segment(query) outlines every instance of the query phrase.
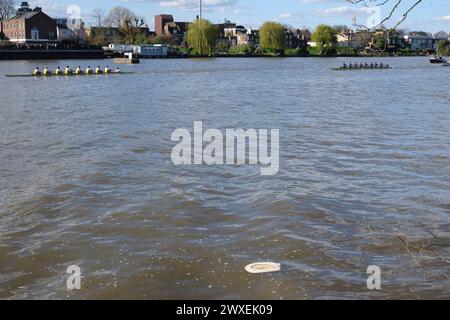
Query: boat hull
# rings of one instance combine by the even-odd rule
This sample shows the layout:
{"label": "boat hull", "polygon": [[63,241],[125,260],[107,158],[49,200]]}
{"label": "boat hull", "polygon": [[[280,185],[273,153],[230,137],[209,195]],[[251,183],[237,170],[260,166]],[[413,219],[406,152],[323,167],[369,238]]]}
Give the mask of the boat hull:
{"label": "boat hull", "polygon": [[117,72],[114,72],[110,73],[96,73],[84,74],[86,73],[80,74],[53,74],[47,75],[39,74],[41,75],[25,74],[5,74],[6,77],[29,77],[40,78],[61,77],[87,77],[106,76],[121,75],[128,74],[132,74],[135,72],[121,72],[115,73]]}
{"label": "boat hull", "polygon": [[430,63],[433,64],[442,64],[447,62],[446,60],[442,59],[430,59]]}
{"label": "boat hull", "polygon": [[372,70],[388,70],[392,69],[392,67],[382,68],[345,68],[339,67],[341,68],[332,68],[332,70],[339,71],[355,71]]}

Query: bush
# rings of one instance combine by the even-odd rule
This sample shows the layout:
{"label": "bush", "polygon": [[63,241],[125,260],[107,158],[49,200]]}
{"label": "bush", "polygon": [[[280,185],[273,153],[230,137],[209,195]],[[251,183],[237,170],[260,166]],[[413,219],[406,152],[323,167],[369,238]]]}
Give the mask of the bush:
{"label": "bush", "polygon": [[230,46],[228,42],[224,41],[223,41],[216,45],[215,52],[220,54],[221,53],[228,53],[230,49]]}
{"label": "bush", "polygon": [[303,56],[308,55],[308,50],[305,48],[294,48],[296,49],[290,48],[285,50],[285,55],[290,56]]}
{"label": "bush", "polygon": [[229,53],[232,54],[240,54],[251,55],[254,53],[256,49],[253,47],[249,45],[241,45],[239,46],[233,47],[229,49]]}
{"label": "bush", "polygon": [[342,55],[356,55],[358,53],[357,49],[346,47],[336,47],[336,50],[337,54]]}

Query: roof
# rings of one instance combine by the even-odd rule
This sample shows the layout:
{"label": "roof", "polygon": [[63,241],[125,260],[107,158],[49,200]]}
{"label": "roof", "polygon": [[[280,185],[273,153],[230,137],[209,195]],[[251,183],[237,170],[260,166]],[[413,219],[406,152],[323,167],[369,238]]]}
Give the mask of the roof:
{"label": "roof", "polygon": [[17,13],[16,15],[9,19],[9,20],[24,19],[26,20],[31,18],[40,13],[42,12],[38,12],[32,11],[33,12],[29,12]]}

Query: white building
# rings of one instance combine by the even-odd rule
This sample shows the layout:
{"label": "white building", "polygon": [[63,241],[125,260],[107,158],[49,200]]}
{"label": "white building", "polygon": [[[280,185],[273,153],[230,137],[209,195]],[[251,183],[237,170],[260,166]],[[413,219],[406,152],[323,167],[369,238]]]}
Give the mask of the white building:
{"label": "white building", "polygon": [[80,19],[56,18],[55,20],[57,24],[57,38],[59,42],[64,41],[79,41],[84,42],[86,39],[86,33],[84,27],[84,22]]}
{"label": "white building", "polygon": [[138,55],[142,58],[164,57],[167,57],[169,54],[169,49],[168,45],[164,44],[156,44],[152,45],[148,45],[134,46],[133,49],[133,54]]}
{"label": "white building", "polygon": [[109,44],[108,49],[113,52],[116,53],[122,54],[132,52],[134,51],[134,47],[133,45],[117,44]]}
{"label": "white building", "polygon": [[417,50],[421,49],[426,50],[433,50],[437,49],[437,47],[440,41],[447,40],[449,35],[445,34],[439,34],[439,33],[434,35],[430,34],[426,35],[418,34],[411,34],[404,36],[405,41],[410,45],[412,50]]}

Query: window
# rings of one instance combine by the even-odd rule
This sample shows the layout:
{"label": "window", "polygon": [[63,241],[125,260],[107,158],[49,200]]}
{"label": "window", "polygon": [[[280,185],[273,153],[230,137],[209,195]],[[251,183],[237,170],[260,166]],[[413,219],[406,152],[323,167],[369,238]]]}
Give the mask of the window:
{"label": "window", "polygon": [[39,40],[40,36],[39,38],[39,30],[37,28],[33,28],[31,31],[31,39],[34,40]]}

